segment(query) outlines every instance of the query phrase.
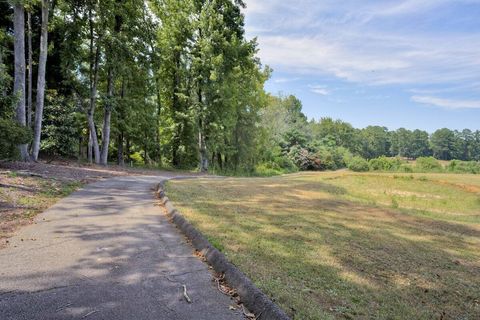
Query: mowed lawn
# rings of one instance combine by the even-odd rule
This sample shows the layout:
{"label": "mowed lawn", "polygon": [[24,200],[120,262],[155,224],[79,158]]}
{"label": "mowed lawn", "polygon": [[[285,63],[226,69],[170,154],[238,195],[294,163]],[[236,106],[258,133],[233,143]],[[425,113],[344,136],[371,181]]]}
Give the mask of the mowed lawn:
{"label": "mowed lawn", "polygon": [[203,232],[221,251],[294,319],[480,319],[480,175],[425,174],[355,173],[342,171],[326,173],[305,173],[269,178],[239,178],[186,180],[170,181],[167,186],[167,194],[184,216]]}

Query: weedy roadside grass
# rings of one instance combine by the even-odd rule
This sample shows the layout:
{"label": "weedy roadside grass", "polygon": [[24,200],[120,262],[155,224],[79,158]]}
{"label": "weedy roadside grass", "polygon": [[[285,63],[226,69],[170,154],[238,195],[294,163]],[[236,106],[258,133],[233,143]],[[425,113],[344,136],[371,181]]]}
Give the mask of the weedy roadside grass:
{"label": "weedy roadside grass", "polygon": [[480,319],[480,176],[443,174],[354,173],[343,171],[324,173],[304,173],[268,178],[230,178],[218,180],[208,179],[170,181],[167,185],[167,194],[179,210],[266,293],[274,299],[288,314],[298,319]]}
{"label": "weedy roadside grass", "polygon": [[0,246],[5,244],[9,236],[20,227],[31,222],[36,215],[54,204],[62,198],[67,196],[82,186],[82,183],[62,180],[48,179],[37,177],[19,175],[13,171],[0,171]]}

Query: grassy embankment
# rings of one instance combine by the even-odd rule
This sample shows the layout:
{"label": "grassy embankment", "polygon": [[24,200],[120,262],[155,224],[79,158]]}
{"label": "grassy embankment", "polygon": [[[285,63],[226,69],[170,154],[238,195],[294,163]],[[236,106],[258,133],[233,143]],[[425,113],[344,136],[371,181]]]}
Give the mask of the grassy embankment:
{"label": "grassy embankment", "polygon": [[480,319],[480,175],[366,173],[362,174],[344,171],[327,173],[305,173],[269,178],[230,178],[218,180],[201,179],[168,182],[167,193],[181,212],[263,290],[275,300],[285,311],[296,319]]}
{"label": "grassy embankment", "polygon": [[82,186],[81,182],[75,182],[20,175],[13,171],[0,171],[0,247],[6,243],[8,237],[18,228],[31,222],[36,215],[51,206],[62,198],[68,195]]}

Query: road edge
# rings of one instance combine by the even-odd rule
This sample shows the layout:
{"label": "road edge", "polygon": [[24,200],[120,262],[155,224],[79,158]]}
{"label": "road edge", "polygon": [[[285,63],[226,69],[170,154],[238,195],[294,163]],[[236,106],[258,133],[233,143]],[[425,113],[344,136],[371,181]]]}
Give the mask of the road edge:
{"label": "road edge", "polygon": [[263,320],[291,320],[270,298],[254,285],[252,281],[227,259],[224,254],[218,250],[186,219],[182,215],[174,206],[170,199],[166,196],[165,187],[166,182],[175,178],[162,180],[157,186],[155,191],[156,195],[160,200],[162,205],[165,207],[167,216],[191,242],[195,249],[199,251],[213,268],[217,272],[225,275],[225,280],[227,284],[236,290],[243,304],[256,315],[256,319]]}

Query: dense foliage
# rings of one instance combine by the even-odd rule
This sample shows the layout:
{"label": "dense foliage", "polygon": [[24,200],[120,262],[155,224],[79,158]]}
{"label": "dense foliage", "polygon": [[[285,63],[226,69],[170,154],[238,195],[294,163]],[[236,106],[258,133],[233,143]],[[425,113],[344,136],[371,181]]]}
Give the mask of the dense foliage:
{"label": "dense foliage", "polygon": [[[30,120],[37,113],[39,104],[26,101],[27,108],[22,116],[26,124],[13,125],[24,97],[13,90],[13,82],[23,76],[14,67],[14,44],[16,37],[14,20],[19,8],[26,11],[32,26],[32,32],[24,31],[32,37],[31,58],[27,57],[27,75],[35,77],[41,73],[37,62],[42,55],[41,27],[48,22],[48,62],[45,74],[46,90],[26,83],[27,96],[45,97],[41,131],[41,151],[43,155],[73,157],[103,164],[110,162],[191,168],[222,173],[270,175],[301,170],[334,170],[347,167],[353,170],[409,171],[414,170],[403,160],[430,157],[442,160],[458,159],[449,166],[450,171],[475,172],[477,166],[464,161],[480,161],[480,131],[440,129],[432,134],[419,130],[400,129],[392,131],[378,125],[358,130],[348,123],[328,118],[309,121],[302,111],[302,103],[295,96],[273,96],[265,92],[264,85],[272,71],[257,58],[257,41],[245,38],[243,9],[245,5],[242,0],[105,0],[28,1],[0,2],[0,117],[2,121],[2,135],[3,157],[13,157],[11,145],[31,142],[34,125]],[[444,170],[427,161],[420,160],[417,169]]]}

